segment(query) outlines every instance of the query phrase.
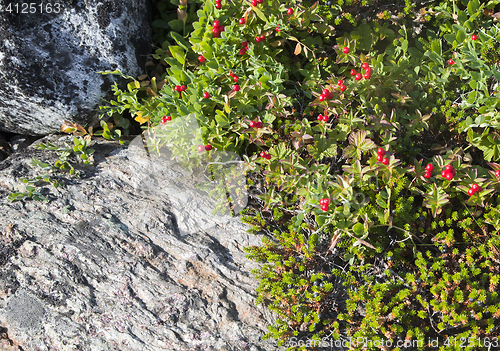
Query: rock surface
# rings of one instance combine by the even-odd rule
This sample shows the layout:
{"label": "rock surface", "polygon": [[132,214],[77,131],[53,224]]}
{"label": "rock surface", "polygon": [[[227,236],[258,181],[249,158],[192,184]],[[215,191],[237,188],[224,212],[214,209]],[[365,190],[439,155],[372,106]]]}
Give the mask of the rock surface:
{"label": "rock surface", "polygon": [[[16,179],[44,174],[42,170],[33,168],[28,164],[33,157],[52,164],[57,158],[56,152],[37,150],[32,145],[0,162],[0,346],[8,350],[280,350],[272,342],[262,341],[261,337],[274,317],[263,307],[254,304],[257,283],[250,272],[259,265],[247,259],[242,247],[261,244],[261,236],[246,233],[247,226],[241,223],[239,218],[226,215],[212,215],[213,200],[194,186],[197,179],[183,169],[146,154],[144,149],[135,146],[123,147],[117,143],[103,140],[95,143],[94,167],[82,168],[80,177],[64,176],[66,183],[57,189],[50,187],[42,189],[49,201],[44,202],[27,199],[10,203],[6,198],[9,192],[25,187]],[[50,140],[59,146],[70,137],[49,136],[34,143]]]}
{"label": "rock surface", "polygon": [[64,120],[86,124],[96,121],[99,111],[98,106],[103,103],[102,98],[109,95],[112,78],[96,72],[117,69],[133,77],[143,73],[147,55],[151,50],[151,6],[149,0],[77,0],[44,2],[30,9],[25,8],[30,2],[15,0],[1,3],[4,11],[0,17],[0,108],[0,130],[29,135],[45,135],[58,131]]}

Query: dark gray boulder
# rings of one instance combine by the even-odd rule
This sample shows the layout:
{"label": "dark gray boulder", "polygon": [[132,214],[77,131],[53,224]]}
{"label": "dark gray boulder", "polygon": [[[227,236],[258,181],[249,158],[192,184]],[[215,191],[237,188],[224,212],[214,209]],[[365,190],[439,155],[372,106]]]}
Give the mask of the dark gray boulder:
{"label": "dark gray boulder", "polygon": [[[7,350],[106,350],[277,350],[284,349],[261,339],[273,317],[265,307],[254,305],[257,283],[250,272],[259,265],[245,257],[242,247],[261,244],[261,236],[246,233],[247,228],[238,217],[212,214],[213,199],[195,186],[198,180],[203,183],[203,175],[194,175],[184,169],[148,153],[137,143],[125,148],[115,142],[97,141],[92,147],[96,150],[93,167],[81,169],[80,177],[65,176],[66,184],[56,189],[48,187],[41,190],[50,201],[44,202],[28,200],[8,202],[6,196],[11,190],[23,190],[18,177],[32,177],[44,172],[28,165],[32,157],[52,164],[58,156],[54,152],[37,150],[32,146],[13,154],[0,164],[0,344]],[[71,139],[49,136],[34,143],[50,140],[59,146]]]}
{"label": "dark gray boulder", "polygon": [[4,12],[0,16],[0,100],[0,130],[27,135],[45,135],[59,131],[64,119],[85,125],[96,121],[99,111],[98,106],[103,104],[102,98],[109,94],[112,78],[95,72],[116,69],[134,77],[143,73],[147,56],[151,50],[151,6],[148,0],[77,0],[44,2],[30,9],[25,9],[26,1],[15,0],[2,3]]}

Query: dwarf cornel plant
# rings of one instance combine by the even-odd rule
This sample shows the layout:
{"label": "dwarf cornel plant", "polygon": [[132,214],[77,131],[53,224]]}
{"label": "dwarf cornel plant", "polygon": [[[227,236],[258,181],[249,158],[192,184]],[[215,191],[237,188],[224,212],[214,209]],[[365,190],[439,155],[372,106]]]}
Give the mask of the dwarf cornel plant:
{"label": "dwarf cornel plant", "polygon": [[[396,1],[378,8],[379,1],[212,1],[180,2],[162,0],[160,10],[178,6],[177,19],[169,12],[155,22],[157,40],[164,40],[154,54],[158,69],[147,77],[134,78],[117,71],[103,73],[120,75],[130,81],[125,91],[114,85],[115,99],[102,107],[105,114],[121,121],[127,111],[144,129],[150,152],[168,146],[173,156],[188,166],[201,161],[214,165],[222,153],[237,154],[243,165],[250,202],[240,218],[263,236],[262,246],[247,247],[248,257],[263,263],[254,273],[259,280],[257,303],[263,303],[278,316],[265,337],[291,349],[317,349],[335,344],[351,350],[403,350],[410,342],[412,349],[477,350],[497,348],[500,331],[499,262],[500,203],[498,193],[500,181],[499,92],[499,1],[466,0],[422,2]],[[218,191],[226,194],[229,178]]]}

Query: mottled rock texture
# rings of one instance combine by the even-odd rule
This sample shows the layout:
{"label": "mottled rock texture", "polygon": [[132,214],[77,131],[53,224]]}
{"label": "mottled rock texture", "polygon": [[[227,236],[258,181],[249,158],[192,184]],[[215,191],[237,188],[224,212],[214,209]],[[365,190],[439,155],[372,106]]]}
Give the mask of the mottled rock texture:
{"label": "mottled rock texture", "polygon": [[[147,155],[140,147],[122,147],[117,143],[102,140],[93,145],[96,151],[94,167],[81,168],[81,177],[64,176],[65,185],[57,189],[46,187],[47,202],[25,200],[9,203],[5,197],[11,190],[23,188],[16,179],[42,174],[41,169],[34,169],[28,164],[33,157],[52,164],[58,155],[54,152],[38,150],[31,146],[13,154],[0,164],[0,345],[7,350],[218,350],[279,350],[272,343],[262,342],[261,338],[273,316],[263,307],[254,304],[257,283],[250,272],[257,264],[247,259],[242,247],[261,244],[261,236],[246,233],[247,226],[241,223],[239,217],[211,214],[213,202],[207,195],[193,187],[196,179],[184,169]],[[71,139],[50,136],[36,142],[51,140],[59,146]]]}
{"label": "mottled rock texture", "polygon": [[[27,135],[45,135],[58,131],[64,119],[84,125],[95,122],[99,112],[98,106],[103,103],[102,98],[110,94],[111,76],[104,76],[96,72],[117,69],[133,77],[143,73],[145,62],[151,46],[151,6],[149,0],[81,0],[30,2],[38,5],[28,9],[29,1],[12,0],[2,3],[4,11],[0,16],[0,100],[0,130]],[[11,12],[5,12],[9,3]]]}

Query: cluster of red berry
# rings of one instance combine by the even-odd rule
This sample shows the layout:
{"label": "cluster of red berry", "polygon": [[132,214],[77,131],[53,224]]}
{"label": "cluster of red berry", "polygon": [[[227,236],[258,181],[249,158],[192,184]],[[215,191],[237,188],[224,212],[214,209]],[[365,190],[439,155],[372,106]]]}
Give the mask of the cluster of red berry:
{"label": "cluster of red berry", "polygon": [[446,165],[444,169],[441,173],[441,175],[444,179],[445,178],[450,181],[452,180],[456,173],[451,164],[450,165]]}
{"label": "cluster of red berry", "polygon": [[232,72],[232,70],[230,70],[230,76],[234,79],[232,80],[236,83],[239,77]]}
{"label": "cluster of red berry", "polygon": [[476,183],[474,183],[468,191],[468,195],[471,196],[472,196],[477,192],[482,190],[482,188]]}
{"label": "cluster of red berry", "polygon": [[264,158],[268,160],[271,159],[271,155],[268,153],[264,151],[263,150],[260,154],[261,158]]}
{"label": "cluster of red berry", "polygon": [[321,114],[317,116],[317,120],[319,121],[323,121],[328,122],[328,118],[329,119],[327,115],[321,115]]}
{"label": "cluster of red berry", "polygon": [[266,40],[266,36],[264,35],[260,35],[262,36],[257,36],[255,37],[255,41],[258,43]]}
{"label": "cluster of red berry", "polygon": [[363,76],[360,72],[359,74],[355,69],[352,69],[350,73],[352,77],[353,75],[357,81],[361,80],[363,77],[368,80],[369,79],[371,78],[371,67],[370,69],[368,62],[367,64],[366,62],[362,64],[362,69],[366,71],[365,72]]}
{"label": "cluster of red berry", "polygon": [[212,33],[214,38],[218,38],[220,37],[220,33],[225,31],[225,27],[221,25],[219,20],[214,20],[213,25]]}
{"label": "cluster of red berry", "polygon": [[254,6],[254,7],[258,5],[258,4],[262,4],[263,2],[263,0],[252,0],[252,6]]}
{"label": "cluster of red berry", "polygon": [[184,85],[178,86],[180,85],[176,85],[174,88],[175,91],[179,92],[179,96],[182,97],[182,92],[186,91],[187,89],[188,88]]}
{"label": "cluster of red berry", "polygon": [[382,162],[384,165],[388,165],[389,163],[389,159],[386,157],[385,156],[386,151],[381,146],[378,150],[377,160],[378,162]]}
{"label": "cluster of red berry", "polygon": [[319,97],[319,101],[329,100],[333,99],[333,93],[328,90],[329,89],[324,89]]}
{"label": "cluster of red berry", "polygon": [[428,179],[429,178],[432,176],[432,172],[434,169],[434,168],[433,164],[429,163],[428,165],[427,163],[426,169],[426,173],[425,171],[424,177]]}
{"label": "cluster of red berry", "polygon": [[244,55],[248,50],[248,43],[249,42],[245,41],[241,43],[242,47],[239,52],[240,55]]}
{"label": "cluster of red berry", "polygon": [[330,199],[328,198],[324,198],[320,199],[319,203],[322,207],[322,210],[326,212],[327,211],[329,210]]}
{"label": "cluster of red berry", "polygon": [[171,121],[172,120],[171,116],[163,116],[161,120],[161,124],[165,124],[167,121]]}
{"label": "cluster of red berry", "polygon": [[252,128],[262,128],[263,125],[261,121],[250,121],[249,123],[249,127]]}
{"label": "cluster of red berry", "polygon": [[212,150],[212,146],[209,144],[205,145],[206,146],[202,145],[198,145],[198,150],[199,152],[208,151]]}

